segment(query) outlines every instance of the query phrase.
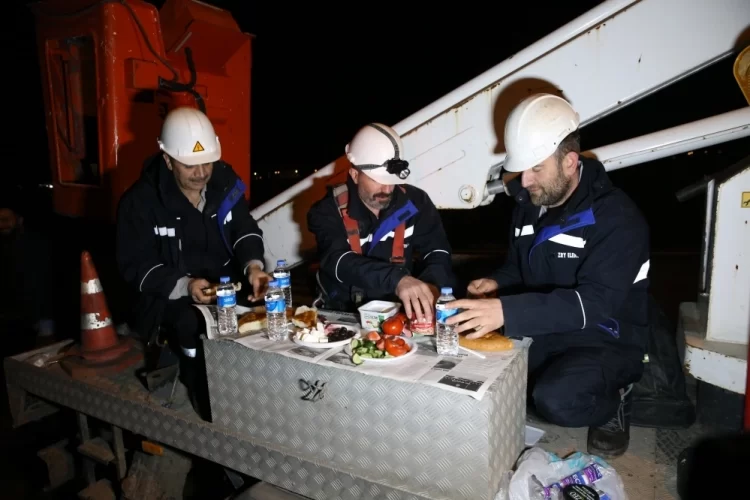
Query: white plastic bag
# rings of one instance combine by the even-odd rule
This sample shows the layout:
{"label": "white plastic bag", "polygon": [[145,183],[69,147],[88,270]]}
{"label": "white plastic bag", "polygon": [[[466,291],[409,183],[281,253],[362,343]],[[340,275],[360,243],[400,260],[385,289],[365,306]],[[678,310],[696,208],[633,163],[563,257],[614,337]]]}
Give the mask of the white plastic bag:
{"label": "white plastic bag", "polygon": [[507,500],[542,500],[546,498],[557,500],[561,498],[559,490],[553,489],[549,497],[544,496],[544,487],[551,485],[583,469],[593,463],[597,464],[602,473],[602,477],[590,486],[606,494],[610,500],[628,500],[622,481],[616,471],[604,460],[596,456],[577,452],[564,459],[562,459],[553,453],[547,452],[538,447],[534,447],[524,452],[519,459],[516,470],[511,479],[508,488]]}

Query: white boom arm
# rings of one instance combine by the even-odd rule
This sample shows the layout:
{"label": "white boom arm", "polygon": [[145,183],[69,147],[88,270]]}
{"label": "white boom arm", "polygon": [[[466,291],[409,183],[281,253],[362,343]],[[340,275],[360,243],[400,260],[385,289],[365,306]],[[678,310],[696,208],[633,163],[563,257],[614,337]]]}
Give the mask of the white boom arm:
{"label": "white boom arm", "polygon": [[[544,92],[557,93],[571,102],[586,125],[734,53],[737,48],[750,41],[750,0],[609,0],[600,5],[395,125],[395,130],[402,135],[412,174],[408,181],[427,191],[439,209],[466,209],[489,203],[500,190],[496,181],[504,158],[502,136],[506,116],[519,100],[531,93]],[[306,215],[310,206],[324,195],[326,186],[345,179],[349,163],[342,157],[252,211],[264,233],[269,259],[285,258],[290,265],[297,265],[316,244],[307,229]],[[690,148],[694,139],[710,136],[713,144],[750,135],[750,107],[735,112],[599,149],[597,156],[609,168],[619,168],[673,154]]]}

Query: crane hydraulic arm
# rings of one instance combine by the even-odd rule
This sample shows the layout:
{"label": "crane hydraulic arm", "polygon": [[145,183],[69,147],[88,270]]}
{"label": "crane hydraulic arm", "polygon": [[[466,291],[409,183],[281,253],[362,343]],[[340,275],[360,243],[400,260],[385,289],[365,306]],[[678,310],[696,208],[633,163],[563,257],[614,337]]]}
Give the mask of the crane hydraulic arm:
{"label": "crane hydraulic arm", "polygon": [[[529,93],[542,92],[557,93],[572,102],[585,126],[721,59],[731,56],[750,40],[750,3],[746,0],[608,0],[395,125],[395,129],[403,136],[412,172],[409,181],[426,190],[440,209],[468,209],[492,202],[495,193],[503,192],[499,179],[503,158],[502,132],[505,119],[513,105]],[[253,213],[265,233],[273,236],[266,239],[270,259],[285,258],[291,265],[302,262],[306,253],[314,248],[314,240],[305,227],[304,216],[312,203],[324,195],[326,185],[343,180],[349,164],[342,157],[255,209]],[[599,157],[609,169],[620,168],[688,150],[699,137],[705,146],[750,135],[750,107],[591,152]]]}

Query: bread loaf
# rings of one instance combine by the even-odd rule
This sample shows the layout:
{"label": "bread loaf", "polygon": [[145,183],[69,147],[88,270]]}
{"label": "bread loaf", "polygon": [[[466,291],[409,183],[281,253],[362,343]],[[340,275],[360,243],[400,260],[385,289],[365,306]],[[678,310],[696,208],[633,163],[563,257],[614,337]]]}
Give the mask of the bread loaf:
{"label": "bread loaf", "polygon": [[463,335],[459,335],[459,345],[471,350],[492,352],[510,350],[513,348],[513,344],[512,340],[496,332],[490,332],[479,338],[475,339],[468,339]]}

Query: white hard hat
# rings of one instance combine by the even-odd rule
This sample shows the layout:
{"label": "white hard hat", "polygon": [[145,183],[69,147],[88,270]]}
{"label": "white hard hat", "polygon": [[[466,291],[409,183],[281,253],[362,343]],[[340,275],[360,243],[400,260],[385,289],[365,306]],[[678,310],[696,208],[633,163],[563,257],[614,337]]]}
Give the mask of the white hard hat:
{"label": "white hard hat", "polygon": [[221,159],[221,145],[212,125],[207,116],[200,110],[188,107],[180,107],[169,112],[164,121],[158,142],[160,149],[171,157],[186,165],[194,165],[211,163]]}
{"label": "white hard hat", "polygon": [[355,168],[380,184],[387,185],[404,184],[410,172],[408,168],[408,161],[403,159],[403,143],[400,137],[391,127],[378,123],[371,123],[359,130],[351,141],[345,148],[346,156]]}
{"label": "white hard hat", "polygon": [[503,168],[510,172],[522,172],[535,166],[554,154],[562,140],[573,131],[577,130],[580,122],[579,116],[567,101],[555,95],[547,94],[538,94],[526,98],[512,110],[506,122],[504,135],[507,155],[505,159]]}

